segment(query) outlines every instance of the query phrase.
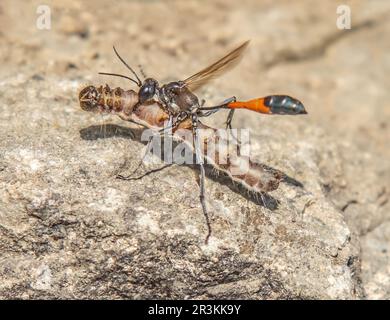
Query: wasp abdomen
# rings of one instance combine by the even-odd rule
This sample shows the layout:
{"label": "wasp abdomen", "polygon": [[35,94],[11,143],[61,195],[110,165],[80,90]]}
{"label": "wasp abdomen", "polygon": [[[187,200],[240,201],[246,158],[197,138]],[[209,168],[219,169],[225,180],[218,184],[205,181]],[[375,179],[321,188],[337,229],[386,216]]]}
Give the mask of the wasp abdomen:
{"label": "wasp abdomen", "polygon": [[291,115],[298,114],[307,114],[307,113],[302,103],[298,100],[289,96],[285,95],[272,95],[264,98],[264,105],[270,109],[270,113],[275,114],[287,114]]}
{"label": "wasp abdomen", "polygon": [[289,96],[285,95],[274,95],[261,98],[259,98],[247,101],[234,101],[227,104],[227,108],[234,109],[241,108],[254,111],[259,113],[268,114],[286,114],[290,115],[301,114],[305,114],[307,113],[302,103],[298,100]]}

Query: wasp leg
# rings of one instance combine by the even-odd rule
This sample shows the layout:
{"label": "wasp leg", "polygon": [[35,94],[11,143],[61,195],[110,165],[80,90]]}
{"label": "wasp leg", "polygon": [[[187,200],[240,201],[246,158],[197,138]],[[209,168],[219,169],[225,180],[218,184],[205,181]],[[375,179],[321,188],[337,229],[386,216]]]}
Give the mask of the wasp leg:
{"label": "wasp leg", "polygon": [[[200,108],[200,111],[199,116],[202,117],[206,117],[220,110],[221,109],[226,109],[228,104],[236,101],[236,97],[234,96],[225,100],[220,104],[216,106],[203,108]],[[236,109],[231,109],[229,112],[227,119],[225,123],[226,125],[226,129],[230,129],[230,133],[233,138],[237,143],[239,145],[241,144],[240,140],[236,137],[234,135],[231,131],[232,129],[232,125],[231,125],[233,118],[235,110]]]}
{"label": "wasp leg", "polygon": [[[116,176],[116,178],[126,180],[131,180],[131,176],[135,174],[141,166],[147,154],[150,150],[150,143],[152,138],[150,138],[147,145],[147,149],[140,162],[136,168],[130,175],[126,176],[120,175],[120,174]],[[146,129],[150,129],[144,124],[139,122],[125,117],[120,117],[124,120],[141,126],[145,128]],[[132,137],[135,137],[134,133],[132,131]]]}
{"label": "wasp leg", "polygon": [[[116,179],[127,180],[134,180],[133,176],[134,176],[141,167],[147,155],[150,151],[152,143],[153,136],[149,137],[149,138],[146,149],[142,157],[137,166],[133,171],[133,172],[126,176],[121,175],[117,175]],[[164,134],[170,129],[171,129],[171,125],[170,128],[165,128],[161,129],[157,132],[160,136]]]}
{"label": "wasp leg", "polygon": [[170,114],[169,112],[169,116],[167,125],[164,127],[171,127],[173,123],[173,117],[174,119],[173,114]]}
{"label": "wasp leg", "polygon": [[[232,122],[235,110],[236,109],[231,109],[229,112],[226,122],[226,129],[230,129],[231,131],[232,127],[231,124]],[[230,98],[224,101],[224,102],[226,105],[232,102],[235,102],[236,100],[236,96],[235,98],[234,96]]]}
{"label": "wasp leg", "polygon": [[212,110],[216,111],[220,109],[224,109],[228,108],[228,104],[236,101],[236,97],[234,96],[225,100],[221,103],[215,106],[207,107],[203,107],[199,108],[199,110],[204,111]]}
{"label": "wasp leg", "polygon": [[200,108],[200,112],[198,112],[198,117],[206,117],[210,116],[210,115],[215,113],[219,111],[221,109],[219,108],[214,109],[216,110],[212,110],[206,111],[206,112],[201,109]]}
{"label": "wasp leg", "polygon": [[235,96],[233,96],[225,100],[219,105],[224,106],[225,106],[232,102],[236,102],[236,100],[237,100]]}
{"label": "wasp leg", "polygon": [[236,140],[237,144],[240,145],[241,145],[241,141],[236,137],[234,135],[231,131],[232,129],[232,125],[231,125],[233,118],[235,110],[233,108],[231,111],[230,109],[226,122],[226,129],[228,129],[230,133],[234,140]]}
{"label": "wasp leg", "polygon": [[[231,131],[232,129],[232,123],[235,110],[236,109],[231,109],[229,112],[226,122],[226,129],[230,129],[230,133],[234,140],[236,140],[237,144],[240,145],[241,145],[241,141],[236,137],[234,135]],[[227,99],[223,102],[226,106],[227,105],[232,102],[234,102],[237,100],[235,96],[232,97]]]}
{"label": "wasp leg", "polygon": [[120,175],[117,176],[118,179],[127,180],[127,181],[132,180],[139,180],[153,173],[155,173],[164,170],[164,169],[169,167],[175,164],[173,163],[169,163],[171,164],[166,164],[163,166],[162,167],[150,170],[143,174],[139,176],[135,177],[131,177],[131,175],[126,177],[124,177]]}
{"label": "wasp leg", "polygon": [[231,125],[233,118],[235,110],[233,108],[231,111],[230,109],[226,122],[225,121],[226,127],[226,129],[230,129],[230,130],[232,129],[232,125]]}
{"label": "wasp leg", "polygon": [[167,126],[165,126],[162,130],[161,128],[158,132],[162,135],[171,131],[179,126],[181,122],[185,120],[189,115],[188,112],[181,112],[176,118],[174,122],[170,115]]}
{"label": "wasp leg", "polygon": [[197,114],[192,114],[192,121],[193,141],[196,160],[199,165],[200,169],[199,182],[200,192],[199,196],[204,216],[205,216],[208,231],[207,235],[205,239],[205,244],[207,244],[209,239],[211,235],[211,226],[206,205],[205,198],[205,172],[203,160],[201,154],[199,139],[197,132],[198,120]]}
{"label": "wasp leg", "polygon": [[147,144],[146,150],[142,157],[137,166],[133,171],[133,172],[126,176],[124,176],[120,174],[116,176],[117,179],[126,180],[133,180],[132,176],[133,177],[142,165],[147,155],[150,151],[152,143],[153,136],[151,136]]}
{"label": "wasp leg", "polygon": [[144,127],[145,129],[149,129],[147,128],[149,127],[144,124],[135,120],[131,119],[130,119],[126,116],[120,115],[119,113],[119,116],[121,119],[134,124]]}
{"label": "wasp leg", "polygon": [[236,97],[233,96],[233,97],[227,99],[218,105],[210,107],[203,107],[199,108],[198,116],[201,117],[209,116],[210,115],[214,113],[215,113],[221,109],[225,109],[228,108],[228,104],[236,101]]}
{"label": "wasp leg", "polygon": [[[183,113],[178,116],[177,117],[173,123],[173,119],[168,121],[172,123],[170,124],[169,124],[165,127],[161,129],[156,132],[158,135],[162,136],[168,133],[172,136],[171,131],[177,127],[182,121],[188,117],[188,113]],[[117,175],[116,179],[117,178],[123,180],[138,180],[133,178],[133,177],[140,168],[144,162],[145,159],[151,148],[153,136],[151,136],[148,141],[146,150],[142,158],[137,166],[130,175],[125,176],[121,175]],[[144,174],[148,176],[149,173]],[[145,175],[141,176],[142,177]]]}

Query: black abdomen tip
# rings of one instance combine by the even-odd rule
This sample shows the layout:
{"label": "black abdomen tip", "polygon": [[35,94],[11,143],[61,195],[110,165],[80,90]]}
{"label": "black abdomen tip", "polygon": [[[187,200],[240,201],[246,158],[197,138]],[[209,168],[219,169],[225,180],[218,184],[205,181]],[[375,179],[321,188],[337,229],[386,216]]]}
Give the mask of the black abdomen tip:
{"label": "black abdomen tip", "polygon": [[272,114],[287,114],[291,115],[302,114],[307,114],[306,110],[302,103],[298,100],[287,95],[274,95],[268,96],[264,99],[264,104],[271,109]]}

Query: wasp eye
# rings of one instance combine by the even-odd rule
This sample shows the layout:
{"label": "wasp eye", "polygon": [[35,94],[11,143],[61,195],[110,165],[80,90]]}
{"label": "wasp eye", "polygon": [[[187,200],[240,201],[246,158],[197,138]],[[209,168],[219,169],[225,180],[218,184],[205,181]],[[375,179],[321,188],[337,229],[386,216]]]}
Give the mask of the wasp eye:
{"label": "wasp eye", "polygon": [[139,93],[139,102],[142,103],[151,99],[152,99],[155,93],[155,84],[153,83],[148,83],[144,85],[143,85],[140,90]]}

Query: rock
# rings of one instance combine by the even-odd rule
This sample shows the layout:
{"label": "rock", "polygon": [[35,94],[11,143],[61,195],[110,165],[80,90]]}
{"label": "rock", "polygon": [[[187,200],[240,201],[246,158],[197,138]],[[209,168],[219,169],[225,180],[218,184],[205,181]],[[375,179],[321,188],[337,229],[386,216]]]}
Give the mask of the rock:
{"label": "rock", "polygon": [[[330,298],[354,298],[359,290],[355,272],[358,250],[342,214],[326,198],[320,184],[318,157],[321,134],[309,126],[304,129],[312,141],[285,143],[283,136],[263,144],[255,142],[268,135],[264,128],[251,138],[254,142],[253,153],[260,155],[258,161],[275,158],[278,154],[278,159],[267,164],[286,169],[287,173],[303,183],[303,188],[284,184],[271,195],[281,203],[276,210],[261,206],[259,201],[239,192],[221,178],[207,179],[207,204],[211,214],[212,236],[208,245],[204,243],[207,230],[199,201],[199,192],[193,170],[189,167],[175,166],[137,181],[129,182],[115,179],[116,173],[130,171],[139,161],[143,144],[131,139],[130,125],[115,119],[112,125],[104,127],[98,125],[100,120],[80,111],[76,105],[73,83],[64,81],[55,100],[48,95],[48,82],[27,80],[24,86],[32,92],[31,97],[24,96],[1,111],[5,128],[1,146],[3,154],[1,177],[1,242],[2,260],[0,272],[3,283],[0,291],[1,297],[104,298]],[[291,136],[299,134],[291,118],[283,126]],[[4,87],[5,102],[15,90],[10,79]],[[23,112],[27,103],[31,108],[31,112]],[[283,127],[274,127],[277,132]]]}
{"label": "rock", "polygon": [[373,299],[382,299],[390,296],[390,283],[389,278],[390,270],[388,265],[390,248],[389,246],[390,222],[386,222],[381,224],[376,228],[375,228],[365,235],[362,240],[362,253],[363,251],[362,260],[362,270],[367,296]]}

